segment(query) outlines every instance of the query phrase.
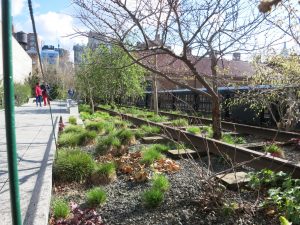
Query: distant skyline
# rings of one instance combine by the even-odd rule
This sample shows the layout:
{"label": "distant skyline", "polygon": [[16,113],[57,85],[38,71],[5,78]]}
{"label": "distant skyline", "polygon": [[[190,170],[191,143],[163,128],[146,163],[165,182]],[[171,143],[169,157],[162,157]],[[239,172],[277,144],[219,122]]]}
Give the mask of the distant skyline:
{"label": "distant skyline", "polygon": [[[34,0],[32,2],[37,32],[42,41],[42,45],[54,45],[56,48],[59,44],[63,48],[70,51],[71,55],[71,60],[73,60],[73,56],[72,52],[73,44],[86,44],[88,38],[82,37],[70,38],[69,36],[75,33],[74,28],[79,26],[75,24],[75,20],[72,16],[75,14],[72,4],[71,6],[71,1],[67,0],[42,0],[38,1]],[[28,33],[33,32],[30,17],[28,6],[28,2],[25,0],[12,0],[12,11],[13,21],[14,27],[16,32],[21,31]]]}

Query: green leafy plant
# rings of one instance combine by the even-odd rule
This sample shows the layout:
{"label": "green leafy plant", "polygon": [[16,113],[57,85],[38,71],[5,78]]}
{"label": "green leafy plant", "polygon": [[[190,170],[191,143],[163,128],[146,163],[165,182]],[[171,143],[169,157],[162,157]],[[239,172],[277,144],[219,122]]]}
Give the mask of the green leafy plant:
{"label": "green leafy plant", "polygon": [[15,83],[14,86],[15,93],[14,91],[15,99],[15,104],[18,106],[23,105],[21,104],[27,103],[29,99],[31,96],[31,86],[25,82],[24,84],[20,83]]}
{"label": "green leafy plant", "polygon": [[187,128],[187,131],[193,134],[200,134],[201,132],[200,128],[195,126]]}
{"label": "green leafy plant", "polygon": [[61,199],[56,199],[53,201],[52,208],[54,218],[58,219],[61,218],[67,218],[70,213],[70,209],[67,202]]}
{"label": "green leafy plant", "polygon": [[70,124],[75,125],[77,124],[77,118],[74,116],[70,116],[68,121],[69,121]]}
{"label": "green leafy plant", "polygon": [[152,187],[152,189],[145,191],[142,195],[142,199],[145,205],[152,208],[155,207],[159,206],[163,201],[164,199],[164,195],[163,191],[162,191],[158,189],[153,189]]}
{"label": "green leafy plant", "polygon": [[143,150],[142,153],[141,163],[143,163],[149,165],[153,163],[154,161],[159,159],[163,157],[161,153],[155,149],[148,148],[148,149]]}
{"label": "green leafy plant", "polygon": [[176,127],[184,127],[188,126],[188,120],[184,119],[179,119],[171,121],[171,124]]}
{"label": "green leafy plant", "polygon": [[264,146],[264,150],[272,155],[272,156],[277,157],[284,158],[284,152],[279,146],[275,144],[271,144],[271,145]]}
{"label": "green leafy plant", "polygon": [[153,177],[152,184],[152,188],[157,189],[161,191],[165,192],[170,189],[170,184],[166,176],[162,175],[157,175],[157,174]]}
{"label": "green leafy plant", "polygon": [[107,197],[106,192],[102,189],[98,187],[91,189],[86,193],[86,197],[88,205],[92,206],[96,206],[103,205],[106,201]]}
{"label": "green leafy plant", "polygon": [[289,222],[284,216],[280,216],[279,218],[280,222],[280,225],[290,225],[293,224]]}
{"label": "green leafy plant", "polygon": [[82,151],[79,149],[59,149],[58,152],[53,168],[53,174],[54,180],[61,182],[74,182],[72,181],[80,182],[84,180],[85,178],[89,177],[94,168],[94,161],[91,156],[87,153]]}
{"label": "green leafy plant", "polygon": [[274,187],[281,186],[283,183],[289,176],[285,173],[281,171],[276,173],[273,171],[268,169],[264,169],[258,172],[252,172],[248,174],[249,179],[250,177],[248,185],[253,189],[269,188]]}

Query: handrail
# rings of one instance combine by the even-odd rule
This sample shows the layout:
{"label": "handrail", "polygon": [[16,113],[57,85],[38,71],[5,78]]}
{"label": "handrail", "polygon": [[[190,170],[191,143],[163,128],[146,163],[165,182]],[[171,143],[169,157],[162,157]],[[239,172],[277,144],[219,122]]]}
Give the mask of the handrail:
{"label": "handrail", "polygon": [[11,5],[11,0],[2,0],[2,40],[3,62],[3,80],[4,90],[5,112],[7,150],[9,181],[11,202],[12,220],[14,225],[21,225],[22,223],[20,205],[20,201],[18,173],[17,160],[16,143],[15,122],[14,99],[13,67],[12,46],[12,28]]}

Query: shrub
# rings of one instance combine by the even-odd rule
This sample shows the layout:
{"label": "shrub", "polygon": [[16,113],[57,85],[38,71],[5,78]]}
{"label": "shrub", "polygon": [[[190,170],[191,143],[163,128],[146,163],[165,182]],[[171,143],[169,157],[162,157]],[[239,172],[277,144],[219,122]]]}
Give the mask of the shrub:
{"label": "shrub", "polygon": [[70,182],[75,181],[80,182],[82,181],[90,175],[94,168],[94,162],[92,158],[88,153],[84,152],[79,149],[60,149],[62,150],[58,150],[57,158],[56,158],[53,169],[53,175],[55,180],[63,182]]}
{"label": "shrub", "polygon": [[67,146],[65,147],[72,146],[83,145],[92,140],[95,139],[96,135],[97,135],[96,132],[92,131],[87,131],[85,130],[81,132],[71,132],[63,133],[59,136],[58,143],[61,146]]}
{"label": "shrub", "polygon": [[162,203],[164,199],[164,194],[161,190],[152,188],[152,189],[145,191],[142,196],[142,199],[146,206],[151,207],[156,207]]}
{"label": "shrub", "polygon": [[152,187],[153,189],[157,189],[164,192],[168,190],[169,190],[170,186],[170,184],[166,176],[162,175],[155,175],[153,178],[152,183]]}
{"label": "shrub", "polygon": [[185,119],[179,119],[171,121],[171,124],[176,127],[183,127],[188,126],[188,121]]}
{"label": "shrub", "polygon": [[91,114],[92,112],[92,110],[90,106],[86,104],[80,104],[78,107],[79,112],[87,112]]}
{"label": "shrub", "polygon": [[31,88],[28,83],[23,84],[19,83],[15,83],[14,85],[15,93],[14,91],[15,97],[15,104],[18,105],[18,106],[28,102],[28,100],[31,96]]}
{"label": "shrub", "polygon": [[269,153],[273,156],[277,157],[284,158],[284,152],[280,147],[275,144],[271,144],[271,145],[264,146],[264,150]]}
{"label": "shrub", "polygon": [[77,118],[73,116],[70,116],[69,119],[69,123],[73,125],[76,125],[77,123]]}
{"label": "shrub", "polygon": [[91,206],[97,206],[101,205],[105,203],[107,198],[106,193],[104,190],[98,187],[96,188],[91,189],[86,193],[87,203]]}
{"label": "shrub", "polygon": [[200,128],[195,126],[191,127],[190,127],[186,130],[189,132],[193,134],[200,134],[201,132]]}
{"label": "shrub", "polygon": [[53,212],[53,214],[54,218],[58,219],[61,218],[65,218],[70,214],[70,210],[67,202],[61,199],[57,199],[55,200],[54,200],[52,208]]}
{"label": "shrub", "polygon": [[147,149],[143,151],[142,150],[142,155],[141,162],[148,165],[152,164],[154,161],[159,159],[162,158],[162,154],[156,150],[154,149],[148,148],[150,149]]}

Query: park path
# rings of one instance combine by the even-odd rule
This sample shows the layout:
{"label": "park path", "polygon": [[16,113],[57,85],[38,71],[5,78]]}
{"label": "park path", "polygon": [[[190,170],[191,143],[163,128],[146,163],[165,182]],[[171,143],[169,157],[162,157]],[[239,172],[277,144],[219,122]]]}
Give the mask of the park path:
{"label": "park path", "polygon": [[[49,206],[51,197],[52,179],[52,164],[55,152],[55,147],[54,134],[57,136],[58,123],[60,114],[66,120],[69,114],[67,110],[66,103],[62,101],[53,101],[51,105],[53,116],[53,121],[56,126],[54,130],[51,121],[50,110],[48,106],[42,107],[36,107],[35,103],[29,103],[15,108],[16,136],[18,160],[20,199],[23,223],[25,225],[43,225],[48,223]],[[0,111],[0,225],[8,225],[12,224],[11,215],[9,187],[7,163],[5,125],[4,110]]]}

